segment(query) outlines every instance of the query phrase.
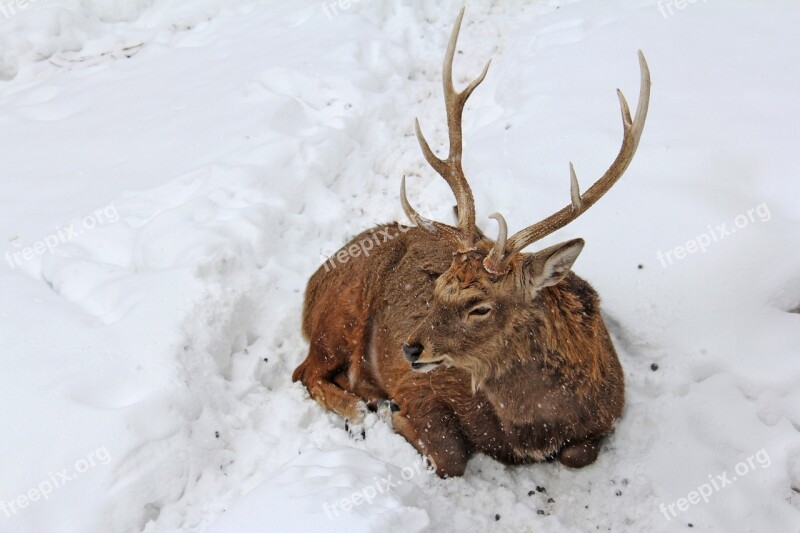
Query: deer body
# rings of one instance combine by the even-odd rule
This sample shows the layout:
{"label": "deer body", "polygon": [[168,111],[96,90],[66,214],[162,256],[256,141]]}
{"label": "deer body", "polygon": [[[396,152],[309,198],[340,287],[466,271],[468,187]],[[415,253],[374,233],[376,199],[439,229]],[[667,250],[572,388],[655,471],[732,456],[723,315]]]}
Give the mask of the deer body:
{"label": "deer body", "polygon": [[[415,372],[398,351],[426,318],[438,278],[460,259],[447,241],[414,228],[402,233],[396,224],[374,229],[354,238],[342,251],[385,228],[397,237],[383,244],[380,253],[350,258],[345,268],[320,268],[309,281],[302,329],[311,344],[309,356],[292,377],[305,383],[328,382],[331,390],[323,394],[324,406],[356,422],[365,408],[391,398],[402,410],[391,414],[395,428],[432,461],[440,475],[461,475],[472,452],[482,452],[508,464],[545,460],[568,447],[571,451],[561,460],[575,467],[594,461],[596,441],[610,430],[624,407],[622,370],[598,312],[598,296],[585,281],[570,273],[557,285],[544,289],[537,299],[526,306],[500,309],[508,329],[502,368],[488,376],[474,393],[470,373],[454,366],[423,373]],[[559,329],[566,327],[577,330],[568,347],[560,346]],[[552,306],[554,302],[566,302],[565,308]]]}
{"label": "deer body", "polygon": [[[486,72],[458,94],[449,79],[463,10],[456,22],[445,57],[445,93],[450,134],[450,154],[445,161],[433,155],[417,124],[417,134],[426,159],[448,182],[457,198],[457,227],[424,219],[409,205],[402,180],[401,203],[416,227],[387,224],[359,234],[339,251],[348,260],[324,265],[310,278],[305,295],[303,332],[310,344],[309,355],[293,374],[293,381],[301,380],[317,403],[355,423],[380,406],[397,431],[429,459],[440,476],[462,475],[470,455],[479,451],[511,465],[554,458],[571,467],[582,467],[596,460],[599,440],[611,431],[624,406],[624,383],[622,369],[599,310],[599,298],[590,285],[569,270],[585,244],[579,238],[528,254],[520,250],[580,215],[602,196],[623,173],[637,147],[646,116],[650,82],[646,64],[641,53],[642,86],[635,118],[619,92],[624,132],[622,149],[608,171],[582,196],[575,175],[571,170],[572,205],[508,238],[505,221],[500,214],[493,215],[500,225],[500,235],[493,242],[475,226],[473,196],[461,169],[461,114],[464,103]],[[383,236],[369,254],[352,254],[366,240],[379,241],[375,235]]]}

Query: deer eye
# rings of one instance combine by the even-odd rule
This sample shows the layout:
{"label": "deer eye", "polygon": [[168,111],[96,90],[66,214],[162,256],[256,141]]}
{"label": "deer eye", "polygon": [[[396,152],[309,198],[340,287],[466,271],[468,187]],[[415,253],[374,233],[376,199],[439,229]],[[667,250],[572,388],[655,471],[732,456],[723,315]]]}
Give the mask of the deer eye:
{"label": "deer eye", "polygon": [[491,306],[487,305],[480,305],[475,307],[469,311],[469,316],[483,316],[488,314],[492,310]]}

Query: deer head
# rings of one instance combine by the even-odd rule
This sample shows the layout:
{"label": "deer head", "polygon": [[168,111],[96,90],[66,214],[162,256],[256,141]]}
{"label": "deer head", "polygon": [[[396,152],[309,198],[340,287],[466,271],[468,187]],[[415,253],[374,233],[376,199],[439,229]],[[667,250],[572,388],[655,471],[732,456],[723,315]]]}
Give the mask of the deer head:
{"label": "deer head", "polygon": [[452,64],[464,10],[462,9],[454,25],[445,56],[443,70],[443,82],[449,134],[449,154],[445,160],[433,154],[416,120],[416,134],[426,160],[449,185],[457,200],[457,225],[453,226],[424,218],[411,207],[406,196],[405,177],[401,184],[401,202],[406,215],[424,231],[440,234],[454,245],[455,251],[451,267],[436,280],[431,310],[409,336],[403,347],[404,356],[415,370],[427,373],[442,364],[460,367],[472,374],[474,388],[489,376],[501,374],[511,358],[524,351],[524,347],[511,345],[527,342],[531,322],[546,320],[553,306],[570,304],[542,297],[542,290],[557,284],[566,277],[585,244],[582,239],[574,239],[534,253],[522,253],[524,248],[563,227],[585,212],[611,188],[626,170],[635,153],[644,127],[650,97],[650,75],[644,56],[639,50],[641,80],[639,101],[633,118],[623,94],[617,89],[623,124],[623,137],[620,151],[608,169],[585,193],[581,194],[574,168],[570,162],[571,202],[559,211],[507,238],[507,224],[499,212],[490,216],[499,223],[499,235],[495,241],[485,238],[476,226],[473,195],[462,170],[462,114],[465,103],[476,87],[483,81],[490,65],[460,93],[455,90],[452,79]]}

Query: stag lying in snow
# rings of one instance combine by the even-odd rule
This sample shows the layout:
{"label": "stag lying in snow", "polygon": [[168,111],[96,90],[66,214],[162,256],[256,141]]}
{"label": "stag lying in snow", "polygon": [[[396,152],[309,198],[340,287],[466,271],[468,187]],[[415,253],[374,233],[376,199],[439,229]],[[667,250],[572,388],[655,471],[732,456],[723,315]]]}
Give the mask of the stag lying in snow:
{"label": "stag lying in snow", "polygon": [[[357,236],[341,250],[349,256],[346,263],[321,267],[308,281],[302,329],[310,344],[308,357],[293,373],[293,381],[301,380],[317,403],[355,423],[371,408],[390,416],[394,428],[431,461],[440,476],[462,476],[471,453],[482,452],[510,465],[557,457],[565,466],[582,467],[596,460],[599,440],[611,431],[624,406],[623,372],[600,312],[598,296],[589,284],[569,270],[584,246],[583,239],[574,239],[534,253],[521,253],[526,246],[565,226],[588,209],[619,179],[633,158],[645,124],[650,90],[649,71],[640,51],[641,86],[638,106],[633,119],[624,97],[618,90],[624,133],[620,152],[605,174],[582,195],[571,164],[571,205],[508,238],[506,224],[501,214],[492,215],[500,227],[496,242],[485,237],[476,226],[473,195],[461,168],[462,146],[461,116],[465,102],[484,77],[489,67],[459,94],[452,85],[452,65],[463,9],[452,31],[444,61],[444,87],[450,142],[448,159],[435,157],[416,123],[416,133],[426,160],[447,182],[457,198],[457,227],[423,218],[407,202],[404,178],[400,190],[403,209],[417,227],[405,228],[395,223],[374,228]],[[351,251],[380,234],[384,235],[370,253],[356,256]]]}

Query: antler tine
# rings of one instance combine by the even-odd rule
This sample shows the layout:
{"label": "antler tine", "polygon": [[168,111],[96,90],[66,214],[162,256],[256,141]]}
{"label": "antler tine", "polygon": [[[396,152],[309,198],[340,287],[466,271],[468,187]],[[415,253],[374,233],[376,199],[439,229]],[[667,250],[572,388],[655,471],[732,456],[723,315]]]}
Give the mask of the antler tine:
{"label": "antler tine", "polygon": [[498,274],[502,273],[502,260],[507,238],[507,224],[503,216],[498,211],[489,217],[498,221],[499,229],[498,237],[490,252],[484,260],[484,267],[489,273]]}
{"label": "antler tine", "polygon": [[461,163],[463,143],[462,128],[462,114],[465,103],[473,91],[485,79],[491,61],[488,61],[481,74],[459,93],[453,88],[452,67],[456,49],[456,45],[465,9],[462,8],[454,25],[445,55],[443,67],[443,86],[449,134],[449,153],[447,159],[441,159],[434,154],[421,131],[418,118],[415,122],[416,135],[424,156],[427,161],[446,181],[456,197],[458,209],[458,228],[472,241],[476,232],[474,200],[471,189],[464,175]]}
{"label": "antler tine", "polygon": [[463,247],[464,241],[464,235],[457,229],[445,224],[430,220],[418,214],[416,210],[411,206],[407,198],[405,182],[405,176],[403,176],[401,182],[401,204],[404,211],[408,218],[417,226],[431,233],[441,232],[447,238],[460,247]]}
{"label": "antler tine", "polygon": [[623,125],[623,139],[619,153],[606,172],[581,196],[572,163],[570,163],[571,193],[571,204],[565,207],[541,221],[518,232],[508,240],[504,256],[506,259],[534,242],[563,227],[581,215],[603,196],[621,177],[631,162],[636,151],[642,134],[648,110],[651,84],[649,67],[640,49],[638,53],[640,67],[641,79],[639,99],[635,115],[632,120],[627,102],[621,91],[616,90],[619,98]]}

